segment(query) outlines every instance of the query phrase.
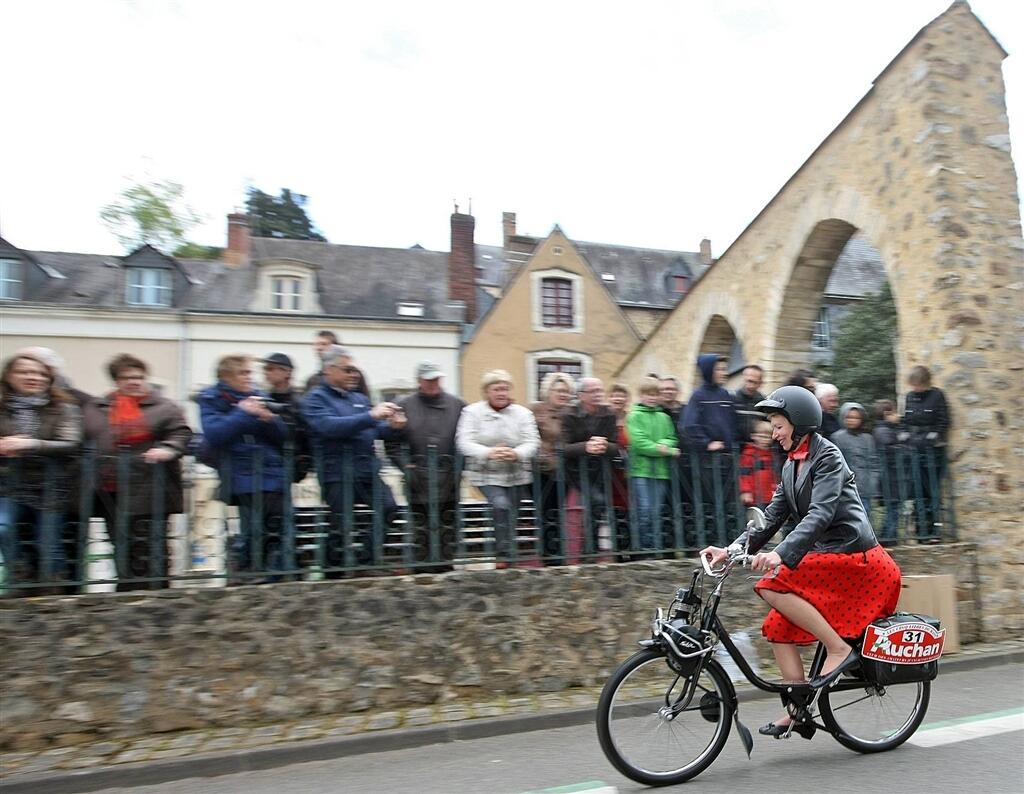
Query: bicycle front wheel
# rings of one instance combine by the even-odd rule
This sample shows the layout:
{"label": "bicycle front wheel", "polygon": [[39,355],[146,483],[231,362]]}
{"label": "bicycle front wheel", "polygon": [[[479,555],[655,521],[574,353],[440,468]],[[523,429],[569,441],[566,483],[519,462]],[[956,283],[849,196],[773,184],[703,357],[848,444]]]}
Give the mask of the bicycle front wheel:
{"label": "bicycle front wheel", "polygon": [[907,740],[919,727],[926,713],[930,696],[930,681],[879,686],[867,683],[859,688],[822,691],[819,700],[821,718],[840,744],[855,751],[865,753],[881,752],[895,748]]}
{"label": "bicycle front wheel", "polygon": [[722,750],[728,737],[734,707],[731,685],[717,662],[709,659],[695,680],[677,675],[669,666],[661,651],[646,649],[632,656],[613,674],[604,687],[597,709],[597,726],[601,747],[609,761],[625,776],[635,781],[652,786],[677,784],[692,778],[708,767]]}

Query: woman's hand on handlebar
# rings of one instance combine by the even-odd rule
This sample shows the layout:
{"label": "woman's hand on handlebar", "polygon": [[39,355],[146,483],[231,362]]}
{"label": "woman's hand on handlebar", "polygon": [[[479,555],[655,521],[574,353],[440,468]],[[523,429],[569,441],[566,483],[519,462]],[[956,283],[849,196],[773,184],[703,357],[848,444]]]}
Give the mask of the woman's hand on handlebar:
{"label": "woman's hand on handlebar", "polygon": [[700,551],[700,558],[708,558],[711,568],[716,568],[728,560],[728,552],[725,548],[710,546]]}
{"label": "woman's hand on handlebar", "polygon": [[753,556],[751,560],[751,568],[755,571],[768,571],[777,568],[783,564],[780,556],[775,551],[764,553],[759,553]]}

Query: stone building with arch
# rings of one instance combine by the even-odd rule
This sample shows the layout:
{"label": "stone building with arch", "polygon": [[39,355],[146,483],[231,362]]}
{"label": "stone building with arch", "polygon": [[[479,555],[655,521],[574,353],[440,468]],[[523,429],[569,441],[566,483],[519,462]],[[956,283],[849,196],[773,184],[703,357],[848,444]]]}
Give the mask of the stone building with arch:
{"label": "stone building with arch", "polygon": [[[748,360],[765,366],[766,386],[780,386],[789,371],[808,362],[813,325],[825,285],[841,250],[856,231],[880,251],[899,316],[897,370],[901,390],[910,367],[925,364],[949,399],[954,418],[950,439],[950,458],[961,538],[978,543],[985,629],[1024,629],[1024,605],[1020,581],[1021,505],[1024,501],[1024,418],[1020,411],[1024,363],[1024,260],[1017,177],[1011,155],[1001,64],[1007,53],[962,0],[957,0],[948,10],[924,27],[877,77],[869,91],[620,369],[619,377],[633,382],[649,371],[677,370],[692,389],[696,356],[719,343],[728,328],[738,337]],[[759,294],[749,291],[751,283],[767,285]]]}

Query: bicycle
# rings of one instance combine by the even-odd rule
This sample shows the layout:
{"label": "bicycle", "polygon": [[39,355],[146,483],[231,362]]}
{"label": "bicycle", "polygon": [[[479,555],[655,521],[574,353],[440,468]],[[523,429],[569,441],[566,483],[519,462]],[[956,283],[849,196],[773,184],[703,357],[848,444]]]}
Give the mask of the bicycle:
{"label": "bicycle", "polygon": [[[652,623],[651,638],[639,641],[642,649],[623,663],[606,682],[596,710],[599,742],[608,760],[629,779],[652,786],[683,783],[704,771],[723,750],[734,721],[749,759],[754,744],[751,732],[740,722],[736,692],[731,680],[713,654],[720,643],[745,677],[757,689],[778,694],[793,720],[783,738],[789,738],[795,731],[809,740],[820,729],[849,749],[864,753],[885,752],[901,745],[916,731],[924,718],[930,700],[930,681],[936,677],[944,632],[933,618],[897,615],[871,624],[856,642],[863,649],[861,664],[819,690],[806,683],[773,682],[757,675],[732,640],[717,614],[725,583],[733,569],[751,559],[746,551],[732,552],[721,568],[712,569],[707,559],[694,571],[689,588],[678,588],[667,615],[659,606]],[[820,673],[826,654],[819,642],[812,662],[808,682]],[[752,507],[748,527],[764,527],[764,514]],[[703,594],[707,579],[715,583],[707,598]]]}

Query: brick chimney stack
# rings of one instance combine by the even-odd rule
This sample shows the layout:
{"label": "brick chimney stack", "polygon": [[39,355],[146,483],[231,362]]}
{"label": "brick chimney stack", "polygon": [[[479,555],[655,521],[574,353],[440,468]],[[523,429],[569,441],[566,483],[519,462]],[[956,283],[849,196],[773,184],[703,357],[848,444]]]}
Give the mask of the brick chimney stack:
{"label": "brick chimney stack", "polygon": [[463,302],[466,308],[465,319],[466,323],[474,323],[477,318],[475,285],[476,275],[475,245],[474,240],[475,220],[472,215],[456,212],[450,216],[451,239],[448,261],[448,292],[450,300]]}
{"label": "brick chimney stack", "polygon": [[248,216],[242,213],[232,213],[227,216],[228,227],[227,244],[223,257],[226,264],[233,267],[239,267],[249,261],[251,250],[251,233]]}
{"label": "brick chimney stack", "polygon": [[502,216],[503,236],[503,248],[508,249],[510,238],[516,235],[516,212],[503,212]]}
{"label": "brick chimney stack", "polygon": [[703,264],[709,267],[714,261],[712,256],[711,241],[707,238],[701,239],[700,248],[700,257]]}

